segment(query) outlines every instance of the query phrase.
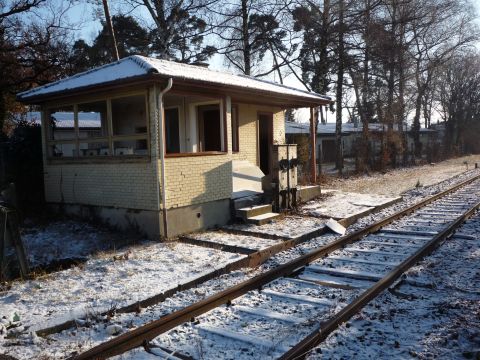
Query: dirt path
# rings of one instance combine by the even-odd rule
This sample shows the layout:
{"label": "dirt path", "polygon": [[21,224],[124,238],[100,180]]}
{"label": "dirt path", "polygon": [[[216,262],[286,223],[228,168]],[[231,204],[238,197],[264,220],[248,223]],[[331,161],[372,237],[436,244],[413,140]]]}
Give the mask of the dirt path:
{"label": "dirt path", "polygon": [[476,163],[480,164],[480,155],[471,155],[462,157],[451,159],[432,165],[426,165],[410,168],[399,169],[390,171],[386,174],[378,173],[356,177],[352,177],[345,179],[340,179],[336,178],[330,179],[323,185],[323,189],[334,189],[348,192],[352,192],[389,195],[399,195],[417,186],[417,182],[421,186],[426,186],[438,183],[466,171],[465,160],[468,164],[468,169],[473,169]]}

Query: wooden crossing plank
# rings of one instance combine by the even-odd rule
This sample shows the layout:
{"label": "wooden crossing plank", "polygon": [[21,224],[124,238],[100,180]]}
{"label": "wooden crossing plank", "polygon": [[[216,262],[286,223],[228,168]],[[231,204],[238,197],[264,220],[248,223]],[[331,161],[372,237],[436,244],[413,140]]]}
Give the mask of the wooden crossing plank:
{"label": "wooden crossing plank", "polygon": [[315,273],[315,272],[306,271],[298,276],[300,279],[316,283],[324,286],[343,289],[349,290],[358,289],[365,289],[371,286],[371,281],[353,279],[349,278],[331,276],[331,275]]}
{"label": "wooden crossing plank", "polygon": [[298,324],[305,323],[309,320],[296,316],[294,316],[277,312],[264,308],[255,308],[237,305],[234,305],[232,309],[252,315],[281,321],[291,323]]}
{"label": "wooden crossing plank", "polygon": [[374,245],[381,246],[387,246],[400,247],[419,248],[419,246],[415,244],[398,243],[388,242],[379,242],[371,240],[364,240],[360,242],[359,245],[364,244]]}
{"label": "wooden crossing plank", "polygon": [[332,259],[337,261],[348,262],[366,264],[370,265],[387,266],[397,266],[399,263],[390,262],[386,261],[375,261],[363,259],[353,258],[349,258],[333,256],[329,256],[328,260]]}
{"label": "wooden crossing plank", "polygon": [[321,299],[307,295],[292,294],[279,292],[267,289],[263,289],[261,293],[272,296],[300,302],[313,303],[311,304],[327,306],[334,304],[329,300],[325,299]]}
{"label": "wooden crossing plank", "polygon": [[232,340],[250,344],[261,348],[268,349],[274,349],[280,352],[286,352],[290,348],[284,345],[275,343],[273,340],[263,339],[257,336],[253,336],[232,331],[227,329],[209,325],[200,324],[196,326],[197,329],[230,339]]}
{"label": "wooden crossing plank", "polygon": [[368,253],[374,255],[394,256],[399,256],[404,257],[405,255],[405,253],[396,252],[380,251],[369,249],[365,249],[354,247],[348,247],[350,248],[345,248],[344,251],[351,252],[359,252]]}
{"label": "wooden crossing plank", "polygon": [[307,268],[312,271],[325,274],[362,280],[377,281],[383,278],[383,274],[353,270],[349,269],[339,268],[332,268],[324,267],[317,265],[311,265]]}

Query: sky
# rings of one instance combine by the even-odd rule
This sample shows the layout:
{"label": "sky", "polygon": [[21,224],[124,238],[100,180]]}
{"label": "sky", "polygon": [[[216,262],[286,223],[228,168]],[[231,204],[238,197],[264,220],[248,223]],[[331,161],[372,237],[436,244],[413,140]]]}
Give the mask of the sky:
{"label": "sky", "polygon": [[[101,29],[100,19],[103,19],[103,5],[98,6],[84,3],[76,3],[65,15],[76,24],[75,39],[83,39],[89,43],[91,43]],[[145,19],[141,25],[147,27],[152,25],[152,21],[148,12],[143,6],[130,13],[138,19]],[[217,55],[210,59],[210,68],[217,70],[228,70],[221,56]],[[111,15],[121,12],[125,13],[126,8],[121,5],[122,1],[109,1]],[[292,75],[284,77],[284,84],[290,86],[305,90],[304,86]],[[308,121],[309,114],[307,112],[298,114],[301,122]],[[480,14],[480,0],[471,0],[478,14]],[[327,111],[328,121],[334,121],[334,115]],[[273,74],[269,80],[277,81]],[[480,27],[480,18],[476,21]],[[476,45],[480,50],[480,41]],[[329,94],[325,94],[334,97],[333,93]],[[54,3],[62,0],[53,0]],[[347,112],[343,117],[347,118]]]}
{"label": "sky", "polygon": [[[81,25],[76,33],[76,38],[81,38],[85,40],[89,43],[94,39],[102,27],[100,21],[103,17],[103,6],[97,7],[90,4],[76,4],[68,13],[70,20],[78,21]],[[209,60],[210,68],[217,70],[228,70],[224,64],[221,56],[215,56]],[[147,26],[151,26],[150,15],[145,8],[139,9],[133,14],[138,17],[146,19],[145,23],[140,25]],[[285,79],[286,85],[293,86],[305,90],[304,86],[293,77],[295,76],[290,76]],[[110,12],[112,16],[122,10],[122,5],[117,5],[120,2],[110,1]],[[270,80],[275,80],[275,73]]]}

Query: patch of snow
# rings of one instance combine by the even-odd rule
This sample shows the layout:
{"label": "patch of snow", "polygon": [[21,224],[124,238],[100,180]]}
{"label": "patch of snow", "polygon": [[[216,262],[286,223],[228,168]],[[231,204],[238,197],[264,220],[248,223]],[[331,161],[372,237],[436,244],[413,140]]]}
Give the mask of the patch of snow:
{"label": "patch of snow", "polygon": [[272,246],[281,242],[282,241],[276,240],[265,239],[260,237],[237,234],[233,234],[219,230],[220,231],[209,231],[198,233],[190,234],[188,235],[190,238],[212,242],[225,245],[236,246],[250,249],[255,250],[259,250],[267,248]]}
{"label": "patch of snow", "polygon": [[283,236],[287,238],[292,238],[303,235],[323,227],[326,220],[322,219],[317,219],[312,217],[292,216],[288,216],[263,225],[243,224],[237,224],[226,226],[225,229],[236,229],[244,231],[249,231],[253,233],[262,233],[270,235],[274,235]]}
{"label": "patch of snow", "polygon": [[347,218],[353,216],[372,210],[376,207],[384,205],[393,201],[400,200],[400,197],[390,197],[373,194],[364,194],[331,190],[322,190],[323,196],[317,199],[312,200],[303,205],[300,206],[300,212],[309,215],[327,218],[340,219]]}
{"label": "patch of snow", "polygon": [[36,330],[56,325],[72,319],[90,319],[105,311],[137,302],[204,275],[224,266],[228,263],[238,260],[244,256],[183,244],[146,242],[140,245],[129,248],[129,257],[119,256],[114,252],[107,252],[99,254],[79,266],[24,282],[14,282],[8,291],[0,293],[0,317],[19,316],[22,324]]}
{"label": "patch of snow", "polygon": [[[350,290],[336,289],[325,292],[326,288],[313,283],[309,286],[284,280],[269,285],[270,290],[335,300],[334,308],[330,309],[312,304],[302,304],[289,300],[276,299],[272,303],[266,294],[254,292],[235,300],[231,308],[222,307],[201,316],[197,320],[216,327],[236,326],[240,331],[253,336],[264,336],[267,330],[273,333],[275,344],[291,344],[293,334],[298,341],[312,331],[312,326],[324,320],[339,306],[343,306],[360,293],[360,289]],[[289,261],[314,249],[338,239],[338,235],[326,234],[300,245],[277,254],[255,269],[238,270],[203,283],[196,288],[177,293],[163,302],[145,309],[140,313],[116,314],[114,321],[125,329],[132,329],[175,311]],[[478,241],[473,246],[469,243],[475,241],[461,238],[454,242],[449,239],[444,246],[455,243],[456,247],[447,249],[449,254],[458,255],[458,261],[452,267],[461,270],[452,272],[443,292],[436,295],[434,301],[428,301],[429,291],[416,290],[420,296],[426,296],[410,306],[420,309],[419,313],[410,313],[416,321],[402,320],[401,324],[410,325],[402,333],[407,335],[417,327],[433,334],[428,340],[444,340],[446,336],[435,336],[432,319],[424,325],[421,317],[436,307],[438,299],[447,305],[450,299],[448,295],[452,288],[456,287],[461,296],[473,296],[480,286],[477,284],[480,260]],[[23,335],[13,340],[8,340],[0,336],[0,347],[8,348],[8,353],[19,358],[60,357],[83,351],[111,337],[106,333],[104,319],[94,319],[88,324],[50,336],[36,345],[32,344],[30,337],[24,340]],[[199,339],[194,325],[188,323],[161,336],[155,340],[167,348],[189,354],[196,358],[205,357],[206,350],[216,358],[257,359],[259,354],[251,346],[241,346],[232,340],[219,341],[218,336]],[[338,357],[335,349],[340,349],[345,358],[366,356],[366,350],[373,349],[372,341],[384,348],[379,357],[390,358],[398,353],[392,342],[385,342],[384,338],[399,340],[403,352],[398,357],[408,357],[407,345],[403,343],[404,335],[398,336],[397,321],[385,326],[386,332],[367,340],[369,334],[376,335],[372,325],[380,317],[385,320],[390,316],[388,307],[386,313],[378,311],[365,321],[363,329],[370,329],[367,334],[347,332],[345,337],[337,337],[345,344],[356,338],[354,351],[346,350],[337,343],[329,350],[322,350],[334,358]],[[376,213],[368,215],[349,227],[346,233],[350,233],[379,220],[480,172],[473,170],[432,186],[415,189],[405,194],[402,201]],[[479,344],[472,329],[478,329],[478,298],[472,298],[476,302],[462,304],[454,311],[465,318],[451,326],[461,330],[460,324],[469,324],[460,335],[462,348],[473,348]],[[245,314],[241,318],[235,310],[236,305],[266,309],[293,316],[301,316],[310,322],[295,327],[294,333],[284,322],[261,319],[257,316]],[[438,284],[442,259],[447,259],[444,253],[439,253],[437,262],[432,266],[419,267],[419,272],[426,271],[432,275],[424,279],[426,283]],[[366,281],[310,273],[305,275],[364,288]],[[21,302],[23,294],[30,294],[26,291],[20,296],[9,293],[10,299],[1,299],[13,309],[20,309],[20,318],[24,319]],[[125,354],[122,358],[149,359],[156,358],[140,348]],[[391,256],[368,252],[355,257],[377,261],[392,259]],[[475,226],[463,227],[461,233],[479,239],[480,228],[478,219]],[[171,254],[173,258],[163,257],[171,262],[160,268],[166,273],[172,262],[180,261]],[[38,319],[48,319],[48,312],[55,309],[56,303],[44,308],[45,314]],[[338,250],[333,256],[347,256],[346,250]],[[438,348],[449,354],[449,342]],[[412,241],[423,240],[418,235],[410,236]],[[169,278],[176,279],[182,276],[172,272]],[[190,247],[193,255],[202,248]],[[156,280],[157,285],[163,286],[164,279]],[[413,271],[408,279],[417,279]],[[392,240],[406,236],[392,235]],[[271,227],[270,232],[283,229]],[[353,331],[355,324],[345,328]],[[190,263],[189,267],[194,268],[197,263]],[[369,247],[365,243],[364,250],[369,251]],[[84,285],[83,291],[88,290],[88,285]],[[292,222],[293,228],[300,223]],[[34,309],[27,316],[33,316]],[[83,302],[83,294],[78,296]]]}
{"label": "patch of snow", "polygon": [[149,70],[145,65],[145,64],[135,59],[135,57],[127,57],[119,61],[98,67],[52,83],[18,94],[21,100],[26,99],[30,97],[74,89],[80,88],[88,86],[102,84],[122,79],[126,79],[148,74]]}
{"label": "patch of snow", "polygon": [[286,94],[314,100],[331,101],[329,97],[283,85],[273,82],[243,75],[235,75],[230,73],[211,70],[200,66],[189,65],[176,62],[145,57],[138,55],[133,55],[115,62],[81,73],[65,79],[30,90],[19,94],[20,100],[26,100],[30,97],[85,87],[86,86],[97,85],[131,78],[154,73],[161,75],[164,77],[182,80],[190,80],[208,84],[232,86],[239,88],[260,90],[274,94],[284,95]]}

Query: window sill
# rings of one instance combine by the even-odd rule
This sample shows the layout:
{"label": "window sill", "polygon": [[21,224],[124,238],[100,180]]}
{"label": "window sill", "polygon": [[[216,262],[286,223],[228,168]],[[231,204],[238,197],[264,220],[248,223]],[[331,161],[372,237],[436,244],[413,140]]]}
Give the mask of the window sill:
{"label": "window sill", "polygon": [[150,162],[150,156],[146,155],[135,155],[131,156],[127,155],[123,155],[121,156],[97,156],[77,158],[70,157],[70,158],[64,157],[66,158],[58,157],[60,158],[50,157],[47,158],[47,162],[49,165],[68,164],[93,164],[97,163],[101,164],[110,163],[133,163],[142,162],[140,163]]}
{"label": "window sill", "polygon": [[175,153],[165,154],[165,158],[170,158],[187,157],[206,156],[225,155],[229,154],[227,153],[229,152],[213,151],[209,151],[205,152],[201,152],[183,153]]}

